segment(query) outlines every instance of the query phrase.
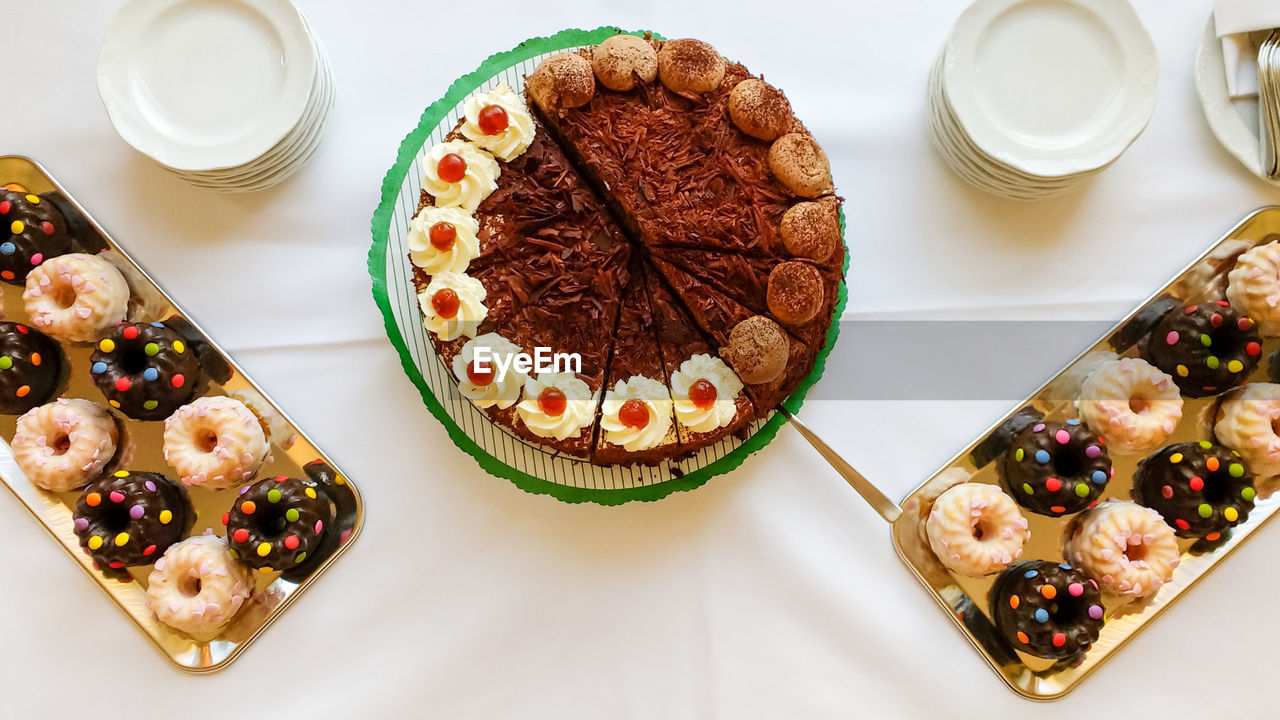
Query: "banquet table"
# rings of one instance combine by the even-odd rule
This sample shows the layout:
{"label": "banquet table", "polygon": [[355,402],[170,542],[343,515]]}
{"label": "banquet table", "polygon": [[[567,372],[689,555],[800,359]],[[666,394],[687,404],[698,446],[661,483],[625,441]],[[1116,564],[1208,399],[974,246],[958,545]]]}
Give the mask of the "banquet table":
{"label": "banquet table", "polygon": [[[952,718],[1218,715],[1272,717],[1278,700],[1274,598],[1280,595],[1280,527],[1267,527],[1065,699],[1036,706],[1007,690],[897,558],[884,522],[789,428],[736,471],[659,501],[604,507],[530,495],[480,470],[428,413],[385,334],[365,266],[371,216],[400,141],[452,80],[529,36],[609,24],[705,39],[781,88],[827,151],[845,208],[852,259],[845,333],[801,417],[891,497],[900,499],[1051,373],[1249,212],[1280,200],[1280,191],[1253,177],[1216,143],[1193,88],[1194,56],[1212,5],[1208,0],[1134,0],[1161,54],[1159,101],[1149,128],[1114,167],[1056,199],[1026,204],[985,195],[952,174],[930,144],[924,118],[926,75],[965,0],[751,2],[654,0],[517,3],[500,0],[455,9],[441,2],[298,0],[333,63],[338,99],[324,146],[298,177],[265,192],[227,196],[191,187],[129,148],[113,131],[98,99],[94,71],[104,28],[119,0],[0,1],[0,44],[4,49],[0,150],[40,160],[352,477],[367,501],[366,528],[347,553],[232,666],[206,677],[177,672],[9,494],[0,492],[0,529],[7,565],[0,595],[0,718],[262,717],[623,718]],[[915,321],[1061,323],[1062,342],[1003,350],[983,362],[1019,368],[980,392],[866,396],[838,382],[866,354],[936,353],[939,376],[963,383],[969,369],[926,341],[898,349],[860,342],[859,324]]]}

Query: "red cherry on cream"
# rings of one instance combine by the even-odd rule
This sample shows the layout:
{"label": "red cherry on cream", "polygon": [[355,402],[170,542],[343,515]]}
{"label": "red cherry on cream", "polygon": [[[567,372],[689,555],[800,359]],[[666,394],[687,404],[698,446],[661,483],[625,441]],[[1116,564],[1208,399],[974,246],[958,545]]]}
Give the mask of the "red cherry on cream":
{"label": "red cherry on cream", "polygon": [[466,161],[459,155],[455,153],[450,153],[445,155],[438,161],[437,168],[437,173],[440,179],[449,183],[453,183],[460,182],[465,176],[467,165]]}
{"label": "red cherry on cream", "polygon": [[509,124],[509,119],[505,110],[501,107],[497,105],[490,105],[483,108],[478,115],[478,123],[481,130],[487,135],[496,135],[506,130]]}
{"label": "red cherry on cream", "polygon": [[717,391],[715,385],[704,378],[696,381],[690,386],[689,393],[689,397],[696,407],[704,409],[709,407],[717,400]]}
{"label": "red cherry on cream", "polygon": [[438,315],[446,320],[455,318],[460,308],[460,300],[456,292],[449,288],[445,288],[436,292],[432,297],[431,302],[433,308]]}
{"label": "red cherry on cream", "polygon": [[537,399],[538,407],[546,414],[553,417],[557,417],[563,414],[567,406],[567,398],[561,390],[553,387],[548,387],[541,391]]}
{"label": "red cherry on cream", "polygon": [[453,224],[446,222],[438,222],[430,226],[428,233],[431,245],[440,251],[448,251],[454,244],[456,237],[456,228]]}
{"label": "red cherry on cream", "polygon": [[647,406],[643,401],[636,399],[631,399],[624,402],[620,408],[618,414],[619,420],[624,426],[637,429],[642,429],[648,425],[650,418],[649,410]]}

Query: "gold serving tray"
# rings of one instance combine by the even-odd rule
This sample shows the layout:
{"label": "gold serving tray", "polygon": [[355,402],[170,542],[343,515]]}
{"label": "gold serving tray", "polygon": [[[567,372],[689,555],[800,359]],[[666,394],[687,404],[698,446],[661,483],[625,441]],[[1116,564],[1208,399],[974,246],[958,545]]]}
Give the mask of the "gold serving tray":
{"label": "gold serving tray", "polygon": [[[1024,407],[1033,406],[1049,419],[1064,420],[1073,402],[1053,385],[1091,351],[1111,349],[1110,338],[1153,300],[1166,293],[1186,302],[1199,302],[1225,287],[1226,274],[1234,263],[1229,253],[1280,239],[1280,207],[1272,207],[1250,215],[1080,357],[1013,410],[907,497],[896,520],[891,514],[893,540],[898,553],[976,649],[1015,692],[1032,699],[1051,700],[1069,693],[1158,615],[1277,514],[1280,496],[1258,501],[1247,519],[1217,544],[1208,546],[1179,538],[1182,560],[1172,579],[1149,600],[1123,604],[1108,596],[1106,622],[1100,637],[1082,659],[1073,663],[1040,659],[1013,649],[997,632],[989,617],[988,595],[995,577],[967,578],[953,574],[940,564],[923,538],[923,522],[930,504],[929,491],[948,481],[938,476],[964,471],[973,473],[972,481],[998,484],[994,461],[977,470],[969,456],[987,436]],[[1072,517],[1052,518],[1024,511],[1032,533],[1022,558],[1062,562],[1062,534]],[[1217,397],[1197,399],[1184,398],[1183,420],[1167,444],[1209,438],[1207,422],[1216,409]],[[1129,499],[1134,471],[1142,456],[1112,454],[1115,473],[1102,498]],[[1280,345],[1280,339],[1265,339],[1261,363],[1249,381],[1267,381],[1267,359]],[[1131,348],[1120,356],[1136,356]]]}
{"label": "gold serving tray", "polygon": [[[258,477],[284,475],[310,478],[327,489],[335,505],[335,519],[317,561],[285,573],[256,574],[255,595],[217,636],[193,638],[158,621],[146,605],[145,587],[151,566],[128,569],[133,581],[112,580],[93,568],[91,558],[82,552],[72,527],[77,492],[46,493],[28,481],[17,466],[7,442],[15,433],[16,415],[0,417],[0,479],[173,664],[186,671],[201,673],[225,668],[286,609],[349,546],[361,530],[364,512],[359,491],[264,392],[217,346],[38,163],[21,156],[0,156],[0,184],[18,183],[34,194],[55,193],[80,251],[105,251],[131,282],[130,321],[167,320],[176,315],[187,320],[196,338],[206,344],[205,365],[221,373],[211,384],[208,394],[244,393],[254,397],[255,410],[272,416],[271,455]],[[121,452],[132,455],[121,467],[177,477],[162,456],[163,422],[141,422],[116,414],[121,423]],[[64,344],[70,370],[60,396],[84,398],[101,404],[104,400],[88,373],[93,344]],[[191,501],[198,514],[191,535],[198,535],[209,529],[223,535],[222,517],[237,496],[236,490],[215,491],[190,487]],[[4,284],[0,289],[0,305],[6,320],[29,322],[21,300],[22,286]]]}

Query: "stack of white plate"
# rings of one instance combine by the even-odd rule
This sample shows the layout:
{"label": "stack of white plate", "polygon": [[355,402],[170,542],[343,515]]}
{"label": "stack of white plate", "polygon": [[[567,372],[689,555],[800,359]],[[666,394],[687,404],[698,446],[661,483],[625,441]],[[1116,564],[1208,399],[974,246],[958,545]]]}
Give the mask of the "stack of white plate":
{"label": "stack of white plate", "polygon": [[288,0],[130,0],[120,9],[108,27],[98,64],[98,88],[114,128],[130,145],[191,184],[226,192],[259,190],[277,184],[297,172],[314,154],[323,136],[334,100],[333,78],[324,52],[299,10]]}
{"label": "stack of white plate", "polygon": [[1111,165],[1145,129],[1155,108],[1158,74],[1157,48],[1127,0],[977,0],[961,16],[934,66],[929,85],[930,128],[936,146],[956,173],[981,189],[1009,198],[1033,200],[1058,194]]}

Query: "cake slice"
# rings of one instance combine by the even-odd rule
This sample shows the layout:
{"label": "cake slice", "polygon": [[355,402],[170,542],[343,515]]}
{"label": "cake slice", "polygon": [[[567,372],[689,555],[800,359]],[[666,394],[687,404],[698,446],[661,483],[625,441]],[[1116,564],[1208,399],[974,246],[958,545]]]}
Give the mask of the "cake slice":
{"label": "cake slice", "polygon": [[655,257],[651,262],[701,330],[717,344],[717,354],[724,359],[742,381],[755,406],[758,416],[762,417],[784,400],[813,367],[817,352],[798,339],[782,330],[776,322],[754,312],[670,263]]}
{"label": "cake slice", "polygon": [[646,270],[646,281],[667,384],[672,392],[676,418],[676,425],[682,454],[690,454],[741,430],[755,418],[756,413],[740,379],[717,354],[713,342],[702,332],[665,283]]}
{"label": "cake slice", "polygon": [[629,283],[623,295],[601,411],[600,429],[592,456],[592,462],[604,465],[641,463],[654,464],[680,451],[671,395],[659,345],[643,267],[637,259],[632,265]]}

